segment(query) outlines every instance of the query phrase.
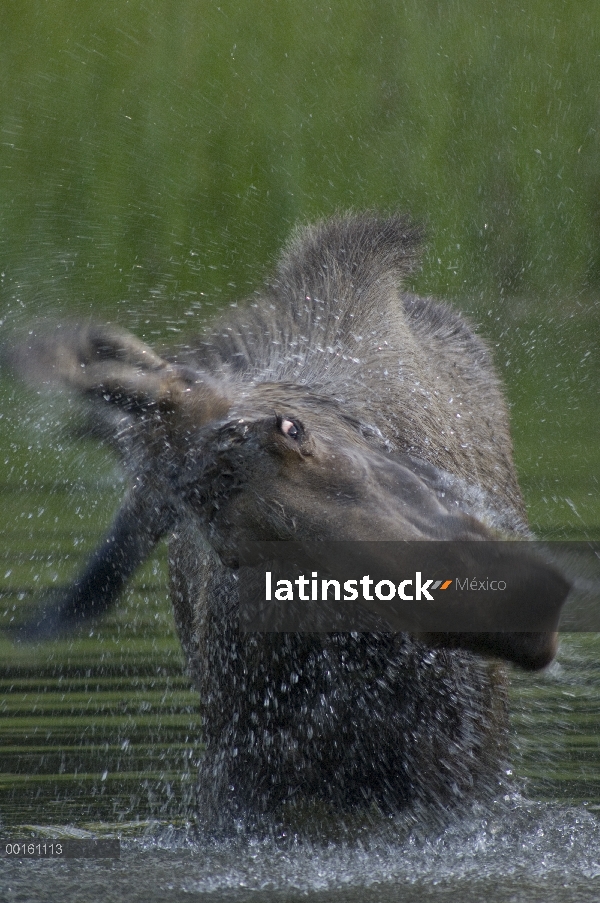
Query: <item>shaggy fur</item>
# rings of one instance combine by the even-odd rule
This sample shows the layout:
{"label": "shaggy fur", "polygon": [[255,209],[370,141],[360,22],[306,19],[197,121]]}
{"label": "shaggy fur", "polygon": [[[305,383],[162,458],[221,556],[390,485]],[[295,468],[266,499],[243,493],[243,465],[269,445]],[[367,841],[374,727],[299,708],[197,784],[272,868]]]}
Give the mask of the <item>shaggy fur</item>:
{"label": "shaggy fur", "polygon": [[448,634],[416,638],[401,634],[241,634],[237,622],[237,547],[241,539],[481,539],[527,535],[525,513],[513,463],[506,406],[486,348],[461,316],[446,306],[402,291],[402,282],[415,263],[418,235],[403,218],[339,217],[295,233],[271,282],[246,305],[229,309],[194,342],[162,358],[130,334],[111,326],[64,327],[52,337],[35,337],[13,354],[13,364],[30,378],[69,387],[88,401],[94,428],[118,447],[131,474],[131,487],[111,531],[81,576],[45,609],[32,631],[39,636],[58,632],[104,611],[162,535],[168,535],[174,611],[179,635],[202,700],[205,753],[199,777],[201,812],[210,827],[230,827],[236,818],[277,821],[299,807],[322,806],[332,812],[398,811],[408,806],[437,811],[495,791],[505,757],[506,695],[503,668],[456,647],[497,655],[530,667],[544,666],[554,653],[555,634],[486,636]]}

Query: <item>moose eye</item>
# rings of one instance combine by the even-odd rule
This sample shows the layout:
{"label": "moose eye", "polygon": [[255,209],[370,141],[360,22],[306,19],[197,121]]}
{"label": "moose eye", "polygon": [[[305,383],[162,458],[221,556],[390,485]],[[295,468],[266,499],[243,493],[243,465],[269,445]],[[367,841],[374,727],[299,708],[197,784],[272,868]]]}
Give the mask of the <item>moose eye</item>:
{"label": "moose eye", "polygon": [[299,422],[283,416],[279,416],[277,419],[279,428],[282,433],[292,439],[296,440],[300,439],[302,428],[301,424]]}

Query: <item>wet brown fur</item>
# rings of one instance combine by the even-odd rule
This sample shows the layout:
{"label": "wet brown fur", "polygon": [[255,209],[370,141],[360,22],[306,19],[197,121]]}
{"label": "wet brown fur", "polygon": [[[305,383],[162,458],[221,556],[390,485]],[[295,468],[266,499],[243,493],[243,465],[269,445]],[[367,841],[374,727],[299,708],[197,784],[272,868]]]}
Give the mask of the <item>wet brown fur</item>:
{"label": "wet brown fur", "polygon": [[[314,803],[349,813],[372,808],[392,813],[407,806],[443,812],[449,805],[495,792],[503,764],[506,730],[506,689],[503,668],[452,646],[465,646],[538,667],[551,660],[555,641],[552,634],[479,640],[442,634],[419,640],[403,634],[245,635],[238,632],[236,550],[239,539],[409,539],[527,535],[525,511],[514,468],[506,405],[486,347],[461,316],[443,304],[402,291],[403,281],[415,262],[419,235],[405,220],[364,215],[336,218],[299,231],[290,242],[272,281],[246,305],[227,310],[194,342],[162,358],[128,334],[110,325],[63,329],[50,339],[41,335],[13,355],[14,366],[36,380],[66,385],[87,399],[103,432],[119,447],[132,476],[131,487],[108,541],[111,553],[99,552],[62,607],[62,621],[43,621],[41,633],[101,611],[113,601],[123,582],[163,534],[168,534],[172,597],[179,635],[202,700],[205,753],[200,774],[201,809],[208,825],[228,827],[235,818],[278,818],[285,808]],[[411,470],[430,493],[431,508],[403,504],[403,475]],[[455,513],[426,473],[454,480]],[[281,431],[282,418],[293,418],[302,428],[294,442]],[[104,591],[99,578],[112,567],[118,578]]]}

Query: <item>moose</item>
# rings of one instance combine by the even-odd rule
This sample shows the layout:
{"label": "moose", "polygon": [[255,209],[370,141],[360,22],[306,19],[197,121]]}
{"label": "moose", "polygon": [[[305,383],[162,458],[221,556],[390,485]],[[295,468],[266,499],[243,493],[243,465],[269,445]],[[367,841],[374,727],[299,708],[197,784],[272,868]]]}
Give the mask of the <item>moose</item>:
{"label": "moose", "polygon": [[292,237],[271,281],[246,304],[231,306],[188,345],[162,355],[115,325],[62,325],[52,333],[33,334],[12,352],[13,367],[30,381],[75,393],[89,414],[89,432],[115,446],[129,476],[128,491],[109,531],[71,586],[60,589],[25,629],[29,638],[53,637],[101,615],[114,603],[127,581],[164,536],[168,539],[171,596],[176,626],[192,678],[201,694],[203,755],[199,779],[200,812],[207,825],[224,829],[238,820],[277,819],[295,807],[314,805],[335,813],[445,809],[497,792],[505,760],[507,713],[505,661],[527,669],[544,668],[555,656],[559,610],[569,590],[566,581],[548,564],[538,584],[529,582],[516,603],[547,606],[551,625],[538,630],[398,631],[279,632],[239,630],[239,547],[245,540],[294,541],[371,540],[384,551],[391,541],[528,540],[525,508],[515,473],[506,404],[488,350],[463,317],[444,304],[409,293],[403,284],[418,260],[420,233],[404,217],[350,214],[302,228]]}

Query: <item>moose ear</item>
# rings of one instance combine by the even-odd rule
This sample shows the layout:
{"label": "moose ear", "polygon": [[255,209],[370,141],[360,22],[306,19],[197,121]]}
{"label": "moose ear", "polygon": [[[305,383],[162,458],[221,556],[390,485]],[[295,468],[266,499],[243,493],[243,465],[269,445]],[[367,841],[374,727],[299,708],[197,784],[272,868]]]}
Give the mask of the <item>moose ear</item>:
{"label": "moose ear", "polygon": [[57,327],[53,333],[46,332],[32,333],[23,341],[3,354],[9,365],[24,381],[37,386],[43,385],[67,387],[85,396],[101,398],[105,402],[115,404],[133,413],[151,406],[176,404],[178,398],[193,381],[193,376],[184,368],[172,365],[160,357],[148,346],[126,331],[111,325],[89,324],[85,326],[69,325]]}

